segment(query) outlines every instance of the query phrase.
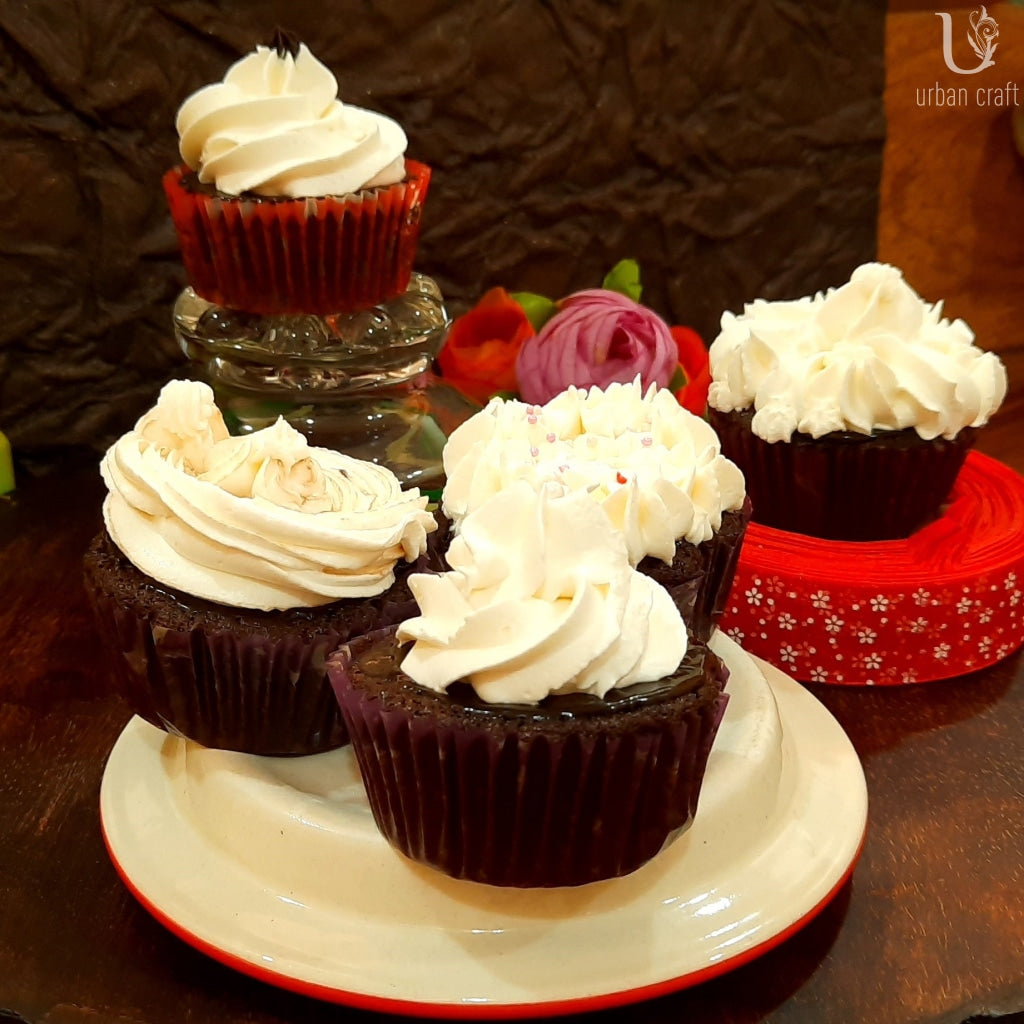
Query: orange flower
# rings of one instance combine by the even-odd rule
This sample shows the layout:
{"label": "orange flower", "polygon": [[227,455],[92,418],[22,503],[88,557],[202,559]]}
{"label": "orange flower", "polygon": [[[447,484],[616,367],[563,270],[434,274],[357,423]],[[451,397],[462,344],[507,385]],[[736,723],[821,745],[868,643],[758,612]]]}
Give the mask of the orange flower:
{"label": "orange flower", "polygon": [[679,404],[696,415],[703,416],[706,409],[708,391],[711,380],[707,348],[698,333],[689,327],[676,326],[669,329],[676,343],[679,357],[679,371],[674,379],[673,386],[680,377],[683,383],[674,390],[674,395]]}
{"label": "orange flower", "polygon": [[482,403],[497,391],[517,391],[516,359],[523,341],[535,333],[522,307],[514,301],[505,289],[497,287],[485,293],[473,308],[453,322],[446,341],[437,358],[443,378],[470,397]]}

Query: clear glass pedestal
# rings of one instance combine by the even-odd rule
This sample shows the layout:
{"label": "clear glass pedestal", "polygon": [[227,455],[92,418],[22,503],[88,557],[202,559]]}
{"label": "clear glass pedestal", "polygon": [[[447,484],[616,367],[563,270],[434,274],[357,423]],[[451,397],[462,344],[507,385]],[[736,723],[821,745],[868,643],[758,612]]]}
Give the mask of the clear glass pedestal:
{"label": "clear glass pedestal", "polygon": [[405,484],[435,493],[444,484],[441,451],[447,436],[479,407],[429,370],[450,324],[440,290],[430,278],[414,272],[405,294],[375,307],[350,314],[265,316],[214,306],[186,287],[174,304],[173,319],[177,341],[199,375],[213,387],[229,430],[237,434],[253,432],[283,417],[313,443],[389,467]]}

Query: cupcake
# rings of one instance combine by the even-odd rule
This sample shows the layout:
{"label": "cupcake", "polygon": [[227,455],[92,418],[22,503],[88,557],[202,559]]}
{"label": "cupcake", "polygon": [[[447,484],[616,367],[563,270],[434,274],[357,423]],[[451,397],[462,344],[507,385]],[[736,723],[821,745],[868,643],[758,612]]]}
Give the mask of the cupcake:
{"label": "cupcake", "polygon": [[326,656],[344,640],[400,620],[415,611],[403,569],[423,555],[434,521],[417,489],[403,491],[389,470],[314,446],[284,421],[244,437],[229,437],[208,385],[178,380],[164,387],[156,406],[108,450],[100,467],[109,491],[103,505],[105,528],[84,557],[86,582],[103,637],[112,653],[115,683],[136,713],[163,729],[209,746],[258,754],[310,754],[344,743],[344,728],[325,675]]}
{"label": "cupcake", "polygon": [[183,164],[166,173],[164,183],[187,275],[195,292],[210,303],[260,314],[328,314],[368,308],[401,294],[409,283],[430,169],[405,158],[406,137],[402,128],[386,116],[340,102],[334,75],[302,45],[293,52],[283,45],[259,48],[234,64],[221,82],[200,89],[183,103],[176,118]]}
{"label": "cupcake", "polygon": [[694,639],[707,640],[724,609],[750,512],[741,471],[720,453],[718,439],[705,421],[681,407],[670,392],[653,385],[643,392],[638,378],[629,384],[612,383],[604,389],[571,387],[542,406],[496,398],[452,433],[442,456],[447,477],[441,507],[457,532],[464,517],[516,479],[556,481],[568,488],[582,491],[598,502],[624,539],[630,561],[669,589]]}
{"label": "cupcake", "polygon": [[1006,373],[998,357],[974,346],[974,335],[963,321],[941,318],[942,305],[924,303],[893,266],[871,263],[859,267],[846,285],[813,297],[781,302],[754,301],[739,315],[723,314],[721,332],[710,348],[709,420],[721,439],[723,452],[742,468],[758,523],[822,538],[860,541],[905,538],[938,515],[980,426],[984,425],[1006,395]]}
{"label": "cupcake", "polygon": [[420,612],[397,627],[359,637],[333,655],[328,665],[377,826],[399,852],[454,877],[503,886],[572,886],[626,874],[647,862],[692,823],[709,753],[726,705],[724,665],[705,646],[689,643],[681,616],[664,588],[631,566],[622,535],[587,495],[548,481],[538,488],[519,480],[466,517],[449,551],[450,572],[409,577]]}

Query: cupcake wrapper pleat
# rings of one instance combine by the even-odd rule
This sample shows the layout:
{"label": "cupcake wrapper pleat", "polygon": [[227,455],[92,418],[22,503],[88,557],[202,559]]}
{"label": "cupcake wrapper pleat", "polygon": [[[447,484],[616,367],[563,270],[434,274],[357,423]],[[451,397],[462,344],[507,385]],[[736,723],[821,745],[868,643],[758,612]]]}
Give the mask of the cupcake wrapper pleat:
{"label": "cupcake wrapper pleat", "polygon": [[573,886],[633,872],[689,826],[695,814],[708,757],[728,699],[724,692],[708,703],[643,729],[588,729],[577,732],[501,729],[450,724],[388,705],[354,686],[346,671],[344,651],[331,662],[330,671],[376,823],[391,844],[406,855],[457,878],[513,887]]}
{"label": "cupcake wrapper pleat", "polygon": [[163,627],[93,590],[92,603],[106,645],[114,654],[115,684],[134,712],[158,727],[210,747],[268,755],[294,755],[315,753],[341,746],[347,737],[323,670],[327,657],[344,638],[332,633],[307,641],[298,637],[284,639],[206,631],[199,626],[188,631]]}
{"label": "cupcake wrapper pleat", "polygon": [[[272,637],[241,625],[235,630],[211,625],[198,610],[187,626],[162,621],[157,605],[137,593],[135,603],[128,597],[123,575],[138,576],[137,569],[109,569],[112,558],[118,565],[123,556],[110,554],[99,537],[85,558],[85,583],[101,636],[109,655],[113,686],[126,700],[133,712],[160,728],[210,747],[266,755],[307,755],[333,749],[348,741],[346,731],[326,673],[326,660],[340,644],[365,633],[403,621],[417,611],[402,570],[391,589],[378,597],[347,600],[341,613],[326,612],[321,622]],[[188,595],[179,595],[179,602],[188,602]]]}
{"label": "cupcake wrapper pleat", "polygon": [[724,613],[738,564],[742,543],[751,514],[751,503],[748,497],[741,509],[725,512],[721,526],[709,540],[697,545],[682,541],[677,542],[676,553],[671,564],[650,556],[639,562],[638,569],[657,581],[668,591],[686,624],[691,638],[705,644]]}
{"label": "cupcake wrapper pleat", "polygon": [[365,309],[399,295],[407,288],[413,267],[423,204],[430,180],[430,168],[407,159],[405,181],[350,196],[265,201],[192,191],[182,183],[188,168],[176,167],[165,175],[164,184],[188,279],[194,290],[210,303],[266,315],[294,313],[329,314]]}
{"label": "cupcake wrapper pleat", "polygon": [[913,430],[881,432],[875,435],[826,435],[819,439],[796,433],[790,442],[767,443],[750,430],[751,411],[725,413],[709,410],[709,420],[720,436],[723,452],[742,469],[753,503],[755,520],[762,525],[821,538],[863,541],[905,538],[937,517],[976,438],[974,429],[966,428],[951,440],[940,437],[925,442]]}

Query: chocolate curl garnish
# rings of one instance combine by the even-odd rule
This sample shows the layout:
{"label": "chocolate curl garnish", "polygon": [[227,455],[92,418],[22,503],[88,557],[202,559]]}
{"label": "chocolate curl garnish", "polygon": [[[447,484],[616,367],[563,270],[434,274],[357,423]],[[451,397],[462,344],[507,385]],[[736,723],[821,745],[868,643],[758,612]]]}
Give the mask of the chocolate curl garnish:
{"label": "chocolate curl garnish", "polygon": [[296,36],[278,25],[275,29],[272,48],[276,50],[278,57],[282,59],[289,54],[294,58],[298,56],[300,46],[300,42]]}

